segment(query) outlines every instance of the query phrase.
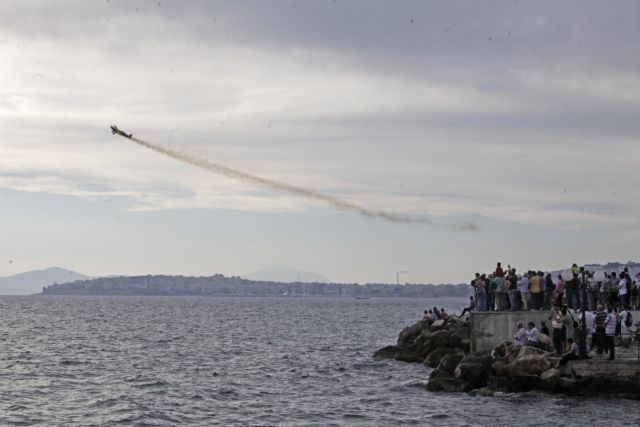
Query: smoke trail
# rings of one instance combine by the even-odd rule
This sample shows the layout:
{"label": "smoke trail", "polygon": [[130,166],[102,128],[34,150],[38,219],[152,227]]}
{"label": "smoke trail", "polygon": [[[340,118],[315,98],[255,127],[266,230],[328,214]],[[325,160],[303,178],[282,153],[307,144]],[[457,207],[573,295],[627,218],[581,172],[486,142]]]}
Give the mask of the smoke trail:
{"label": "smoke trail", "polygon": [[[291,193],[299,196],[322,201],[336,208],[343,210],[356,212],[367,217],[383,219],[395,223],[409,223],[433,225],[432,221],[426,218],[414,218],[382,211],[369,209],[358,205],[351,202],[342,200],[304,188],[263,178],[240,171],[191,155],[169,148],[150,143],[140,139],[131,137],[130,140],[142,146],[167,156],[208,171],[241,181],[280,191]],[[459,229],[477,229],[464,226]]]}

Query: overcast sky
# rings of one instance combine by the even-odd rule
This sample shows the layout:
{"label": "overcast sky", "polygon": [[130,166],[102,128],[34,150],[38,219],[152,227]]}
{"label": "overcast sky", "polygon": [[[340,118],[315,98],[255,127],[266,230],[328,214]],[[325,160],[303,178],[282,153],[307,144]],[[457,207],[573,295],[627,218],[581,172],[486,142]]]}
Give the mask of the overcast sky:
{"label": "overcast sky", "polygon": [[[430,283],[467,281],[476,271],[490,271],[498,260],[521,269],[559,269],[572,263],[638,260],[640,249],[640,3],[589,1],[236,1],[230,2],[132,1],[1,1],[0,5],[0,276],[56,265],[90,275],[125,274],[241,275],[280,264],[318,273],[337,282],[394,282],[399,271],[403,282]],[[342,211],[323,203],[237,181],[188,166],[110,134],[111,123],[140,138],[258,176],[295,185],[373,209],[430,220],[433,224],[395,224]]]}

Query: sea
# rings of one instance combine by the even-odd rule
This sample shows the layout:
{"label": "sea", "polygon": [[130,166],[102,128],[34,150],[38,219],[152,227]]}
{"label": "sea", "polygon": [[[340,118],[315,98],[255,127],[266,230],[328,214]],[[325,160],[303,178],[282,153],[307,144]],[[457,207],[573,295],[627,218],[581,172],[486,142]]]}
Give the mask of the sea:
{"label": "sea", "polygon": [[420,425],[457,426],[640,425],[640,411],[637,400],[577,398],[542,393],[500,394],[493,396],[474,396],[462,393],[431,393],[424,388],[431,370],[423,365],[372,358],[375,350],[395,343],[401,329],[419,319],[426,307],[445,307],[452,313],[459,312],[467,300],[394,298],[378,299],[323,298],[135,297],[14,296],[0,298],[0,425],[100,425],[303,426],[389,426]]}

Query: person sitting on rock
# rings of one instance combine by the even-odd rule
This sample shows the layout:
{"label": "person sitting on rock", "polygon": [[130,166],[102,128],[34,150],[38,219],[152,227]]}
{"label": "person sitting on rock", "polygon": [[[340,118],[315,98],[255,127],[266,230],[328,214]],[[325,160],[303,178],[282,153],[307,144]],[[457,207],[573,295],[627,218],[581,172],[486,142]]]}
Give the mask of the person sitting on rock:
{"label": "person sitting on rock", "polygon": [[433,310],[433,316],[434,320],[438,320],[442,319],[441,313],[440,312],[437,307],[434,307]]}
{"label": "person sitting on rock", "polygon": [[468,312],[469,312],[475,309],[476,305],[473,296],[469,296],[470,300],[469,306],[464,308],[460,316],[461,317],[463,317],[467,311]]}
{"label": "person sitting on rock", "polygon": [[563,355],[558,364],[558,366],[561,366],[565,364],[570,360],[575,360],[579,359],[579,350],[578,345],[574,342],[573,338],[569,337],[567,340],[569,344],[569,348],[568,352]]}
{"label": "person sitting on rock", "polygon": [[449,316],[446,312],[444,307],[443,306],[440,310],[440,314],[442,319],[447,320],[448,320]]}
{"label": "person sitting on rock", "polygon": [[428,323],[427,324],[431,323],[431,317],[429,313],[429,310],[424,310],[424,312],[421,320],[424,322]]}
{"label": "person sitting on rock", "polygon": [[535,322],[530,321],[529,323],[528,321],[528,328],[526,340],[525,345],[536,347],[540,346],[539,345],[539,337],[540,333],[538,329],[536,327],[534,323]]}
{"label": "person sitting on rock", "polygon": [[524,329],[522,321],[518,321],[517,324],[517,330],[515,334],[514,335],[514,341],[513,343],[514,347],[519,347],[525,345],[526,345],[527,339],[527,331]]}

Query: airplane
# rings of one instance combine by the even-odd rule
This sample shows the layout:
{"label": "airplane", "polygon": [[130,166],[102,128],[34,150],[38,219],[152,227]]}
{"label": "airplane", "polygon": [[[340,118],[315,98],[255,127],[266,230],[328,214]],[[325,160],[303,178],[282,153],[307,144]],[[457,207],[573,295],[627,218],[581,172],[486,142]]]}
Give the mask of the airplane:
{"label": "airplane", "polygon": [[111,125],[113,126],[110,126],[113,135],[117,134],[124,137],[131,139],[132,138],[132,134],[127,134],[123,131],[119,129],[118,128],[116,125]]}

